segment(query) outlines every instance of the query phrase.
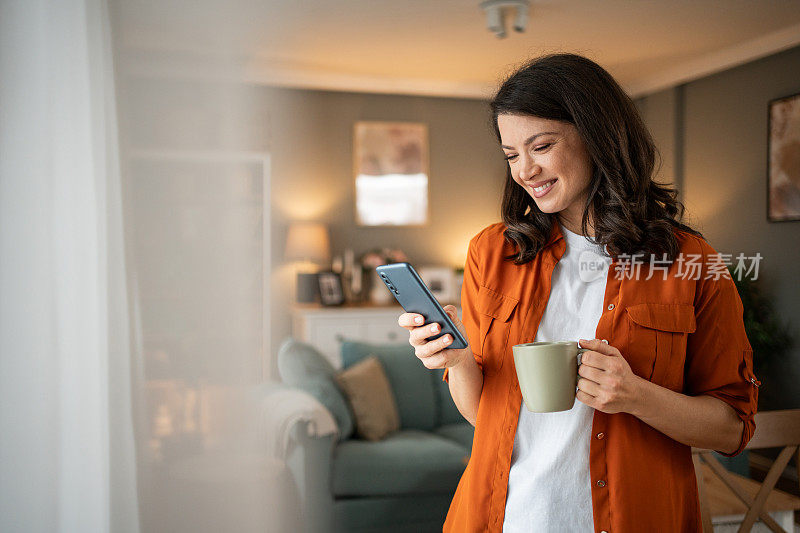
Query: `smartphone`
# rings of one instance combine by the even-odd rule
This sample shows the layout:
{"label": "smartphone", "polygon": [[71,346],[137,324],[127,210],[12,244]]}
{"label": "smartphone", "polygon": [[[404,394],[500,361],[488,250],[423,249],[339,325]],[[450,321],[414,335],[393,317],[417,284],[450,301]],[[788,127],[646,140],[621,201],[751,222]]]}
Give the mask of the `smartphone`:
{"label": "smartphone", "polygon": [[420,314],[426,319],[423,325],[438,323],[442,329],[439,333],[426,339],[434,340],[446,334],[450,334],[453,340],[447,349],[463,349],[467,347],[468,343],[418,274],[409,263],[402,262],[379,266],[376,270],[382,280],[406,312]]}

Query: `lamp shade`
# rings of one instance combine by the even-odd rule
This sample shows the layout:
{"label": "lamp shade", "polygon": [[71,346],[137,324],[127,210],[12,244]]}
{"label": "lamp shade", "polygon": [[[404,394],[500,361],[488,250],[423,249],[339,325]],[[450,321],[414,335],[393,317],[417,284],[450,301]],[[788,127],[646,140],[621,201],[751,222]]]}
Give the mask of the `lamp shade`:
{"label": "lamp shade", "polygon": [[330,247],[328,231],[326,225],[319,223],[294,223],[290,226],[287,239],[285,255],[287,260],[292,261],[298,260],[303,261],[308,261],[320,264],[328,263],[330,255]]}

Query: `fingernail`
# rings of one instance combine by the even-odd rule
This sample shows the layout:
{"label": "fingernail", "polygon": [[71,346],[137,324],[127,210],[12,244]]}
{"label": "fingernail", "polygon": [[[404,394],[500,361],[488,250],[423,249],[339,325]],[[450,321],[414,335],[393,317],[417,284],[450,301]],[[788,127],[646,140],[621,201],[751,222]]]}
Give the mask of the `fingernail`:
{"label": "fingernail", "polygon": [[602,339],[602,342],[608,344],[608,340],[604,339]]}
{"label": "fingernail", "polygon": [[415,318],[415,323],[420,324],[424,323],[423,322],[423,318],[419,316]]}
{"label": "fingernail", "polygon": [[431,332],[437,332],[438,328],[436,324],[435,324],[430,327]]}
{"label": "fingernail", "polygon": [[451,339],[449,335],[445,335],[443,339],[444,344],[449,344],[451,341]]}

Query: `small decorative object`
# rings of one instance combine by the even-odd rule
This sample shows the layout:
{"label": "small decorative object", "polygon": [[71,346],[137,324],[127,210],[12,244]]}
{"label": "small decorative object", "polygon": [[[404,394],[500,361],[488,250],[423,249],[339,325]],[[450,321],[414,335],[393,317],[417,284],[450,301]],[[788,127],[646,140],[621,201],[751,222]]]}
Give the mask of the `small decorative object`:
{"label": "small decorative object", "polygon": [[318,295],[318,284],[316,271],[319,269],[319,265],[328,262],[330,255],[330,247],[327,227],[322,223],[299,222],[291,224],[287,237],[285,255],[287,260],[300,262],[297,268],[296,285],[296,302],[301,303],[313,303],[317,301]]}
{"label": "small decorative object", "polygon": [[768,220],[772,222],[800,220],[800,93],[794,95],[770,101],[769,106],[768,190]]}
{"label": "small decorative object", "polygon": [[453,270],[448,267],[422,267],[417,271],[432,293],[440,303],[445,304],[452,302],[453,298],[455,279]]}
{"label": "small decorative object", "polygon": [[428,134],[427,125],[420,123],[388,122],[356,122],[354,134],[354,152],[356,200],[356,221],[361,226],[402,226],[427,224],[428,214]]}
{"label": "small decorative object", "polygon": [[337,255],[332,259],[331,270],[332,270],[337,273],[342,274],[343,270],[343,259],[341,255]]}
{"label": "small decorative object", "polygon": [[[365,293],[363,279],[363,267],[355,259],[355,255],[353,250],[349,248],[344,251],[342,263],[340,270],[342,277],[343,290],[346,302],[357,303],[363,300]],[[332,270],[336,271],[336,267]]]}
{"label": "small decorative object", "polygon": [[344,297],[346,301],[353,301],[353,296],[351,291],[352,277],[354,261],[354,250],[348,248],[344,250],[343,257],[343,264],[341,272],[341,277]]}
{"label": "small decorative object", "polygon": [[322,304],[326,306],[333,306],[342,305],[345,300],[342,285],[341,277],[338,273],[331,271],[324,271],[317,274],[319,286],[320,298]]}
{"label": "small decorative object", "polygon": [[372,287],[370,293],[370,301],[376,305],[386,305],[391,303],[393,297],[389,290],[374,270],[371,272]]}
{"label": "small decorative object", "polygon": [[400,262],[407,262],[408,258],[402,250],[383,248],[385,249],[374,250],[363,255],[360,261],[366,271],[370,273],[371,284],[370,297],[371,302],[378,305],[385,305],[391,302],[393,299],[392,295],[386,287],[374,269],[381,265]]}
{"label": "small decorative object", "polygon": [[361,264],[356,263],[353,267],[351,275],[351,297],[353,302],[360,302],[363,298],[365,292],[363,280],[364,270]]}

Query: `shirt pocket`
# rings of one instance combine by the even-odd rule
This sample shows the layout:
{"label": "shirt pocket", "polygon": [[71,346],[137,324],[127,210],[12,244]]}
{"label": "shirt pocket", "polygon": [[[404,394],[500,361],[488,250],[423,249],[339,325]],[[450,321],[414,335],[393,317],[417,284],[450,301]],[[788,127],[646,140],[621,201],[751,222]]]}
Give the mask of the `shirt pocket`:
{"label": "shirt pocket", "polygon": [[628,351],[626,357],[634,373],[656,384],[678,391],[682,390],[688,335],[696,330],[696,324],[694,306],[687,304],[644,303],[628,306],[626,312],[629,320]]}
{"label": "shirt pocket", "polygon": [[512,314],[518,305],[518,299],[482,286],[478,290],[477,307],[479,314],[480,331],[479,340],[484,372],[497,372],[502,366],[507,352]]}

